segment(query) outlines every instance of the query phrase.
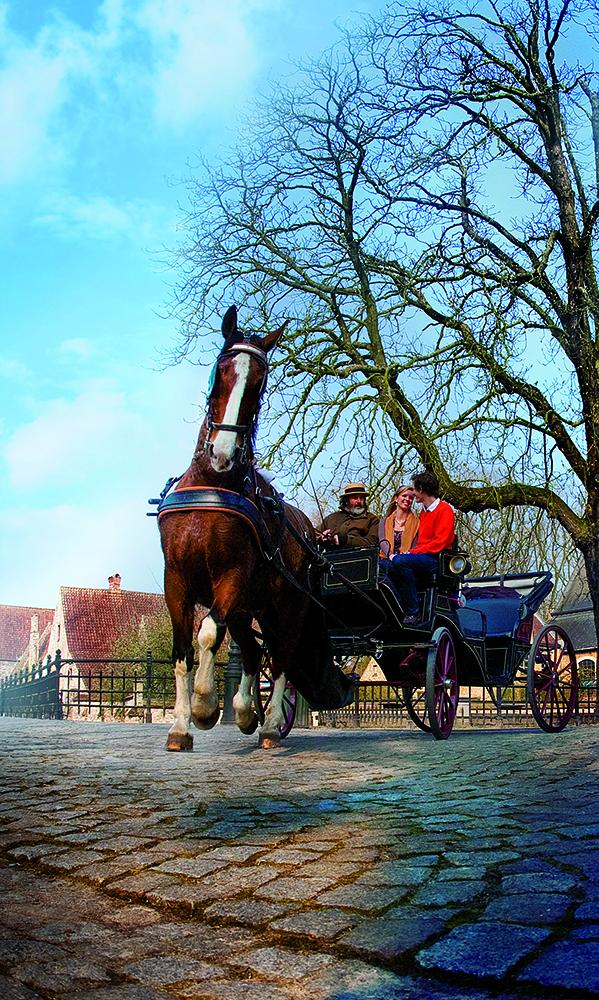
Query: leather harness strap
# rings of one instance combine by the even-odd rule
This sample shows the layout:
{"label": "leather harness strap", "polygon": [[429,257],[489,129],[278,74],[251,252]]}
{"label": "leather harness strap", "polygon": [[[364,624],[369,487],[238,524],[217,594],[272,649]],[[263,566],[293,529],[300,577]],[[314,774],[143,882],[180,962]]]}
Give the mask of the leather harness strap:
{"label": "leather harness strap", "polygon": [[242,518],[252,529],[260,550],[271,559],[276,548],[259,509],[250,499],[232,490],[200,486],[192,486],[173,490],[162,498],[158,506],[158,519],[170,513],[201,509],[216,511],[228,511]]}

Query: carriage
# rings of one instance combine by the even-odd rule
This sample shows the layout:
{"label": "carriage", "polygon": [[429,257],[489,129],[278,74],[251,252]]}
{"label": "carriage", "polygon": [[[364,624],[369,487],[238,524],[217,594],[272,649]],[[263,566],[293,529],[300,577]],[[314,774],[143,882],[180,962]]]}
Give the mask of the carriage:
{"label": "carriage", "polygon": [[[243,733],[252,734],[260,724],[260,744],[275,747],[293,726],[298,690],[314,709],[337,710],[351,704],[355,690],[343,666],[357,656],[374,656],[390,683],[401,692],[408,714],[420,728],[443,740],[449,736],[456,716],[460,684],[481,684],[491,695],[512,683],[526,660],[528,698],[537,723],[548,732],[561,731],[576,709],[578,688],[576,661],[570,639],[558,625],[548,625],[531,643],[534,613],[553,586],[548,572],[477,579],[467,578],[468,560],[463,552],[441,552],[437,576],[420,595],[420,623],[406,627],[396,589],[382,570],[377,548],[317,552],[315,528],[303,512],[284,501],[257,467],[253,449],[260,403],[267,384],[268,356],[286,327],[262,336],[245,333],[238,328],[236,307],[230,306],[222,320],[223,345],[216,360],[210,382],[205,415],[189,467],[183,475],[170,480],[155,503],[165,563],[165,597],[173,628],[173,662],[176,692],[174,720],[167,737],[168,751],[188,751],[193,747],[190,723],[203,730],[213,728],[220,716],[214,669],[215,656],[227,629],[241,651],[242,677],[232,702],[235,721]],[[196,605],[207,608],[197,636],[199,666],[195,669],[193,635]]]}
{"label": "carriage", "polygon": [[[546,571],[469,578],[470,563],[466,552],[441,552],[437,574],[419,594],[420,624],[406,627],[396,589],[382,569],[377,548],[327,551],[319,583],[319,597],[326,610],[327,626],[338,663],[356,663],[356,658],[367,656],[375,660],[416,726],[440,740],[450,737],[458,709],[460,685],[484,688],[496,706],[500,705],[503,691],[519,680],[526,681],[526,694],[535,722],[546,732],[559,732],[565,727],[576,709],[578,690],[577,660],[569,636],[560,626],[550,623],[533,636],[535,613],[552,589],[552,575]],[[295,690],[288,684],[285,695],[285,722],[280,735],[287,735],[293,725],[296,703]],[[257,693],[258,711],[262,711],[270,690],[267,658]]]}

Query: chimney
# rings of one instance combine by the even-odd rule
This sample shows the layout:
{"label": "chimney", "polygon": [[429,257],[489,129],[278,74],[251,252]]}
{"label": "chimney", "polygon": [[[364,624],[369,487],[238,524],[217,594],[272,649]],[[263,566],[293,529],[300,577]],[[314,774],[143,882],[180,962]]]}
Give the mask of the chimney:
{"label": "chimney", "polygon": [[28,666],[31,667],[35,665],[39,662],[39,616],[36,614],[31,617],[28,662]]}
{"label": "chimney", "polygon": [[108,578],[109,591],[114,593],[120,591],[121,583],[121,577],[119,572]]}

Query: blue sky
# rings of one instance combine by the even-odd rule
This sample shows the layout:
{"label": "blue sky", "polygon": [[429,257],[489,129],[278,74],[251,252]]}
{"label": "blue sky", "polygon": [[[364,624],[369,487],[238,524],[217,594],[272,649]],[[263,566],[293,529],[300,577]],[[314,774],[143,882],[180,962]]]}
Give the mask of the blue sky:
{"label": "blue sky", "polygon": [[176,277],[160,263],[160,247],[175,245],[185,191],[178,183],[199,151],[209,159],[236,142],[236,123],[254,96],[290,69],[289,60],[314,56],[334,41],[339,24],[384,5],[378,0],[175,0],[0,0],[0,241],[3,279],[0,368],[0,603],[53,607],[60,585],[106,586],[110,574],[120,571],[125,589],[161,590],[162,562],[155,519],[146,518],[146,498],[156,494],[168,476],[185,470],[197,435],[198,403],[203,404],[207,370],[190,363],[160,371],[160,354],[176,337],[175,321],[160,318]]}

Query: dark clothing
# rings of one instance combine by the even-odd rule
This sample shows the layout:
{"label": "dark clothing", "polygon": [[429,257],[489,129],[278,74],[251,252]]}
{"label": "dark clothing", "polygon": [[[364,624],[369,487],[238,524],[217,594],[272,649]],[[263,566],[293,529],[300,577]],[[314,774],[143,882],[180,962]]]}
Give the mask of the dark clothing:
{"label": "dark clothing", "polygon": [[426,587],[438,566],[438,556],[425,553],[417,553],[409,552],[394,556],[389,563],[389,575],[397,590],[404,615],[414,615],[419,613],[417,590],[418,584]]}
{"label": "dark clothing", "polygon": [[343,509],[335,512],[325,517],[318,531],[329,529],[333,535],[339,535],[339,547],[361,547],[374,546],[378,544],[378,530],[379,518],[368,511],[357,514],[353,514],[348,510]]}

